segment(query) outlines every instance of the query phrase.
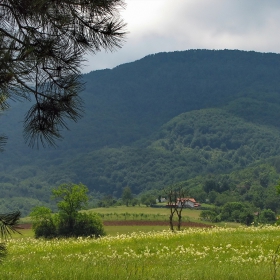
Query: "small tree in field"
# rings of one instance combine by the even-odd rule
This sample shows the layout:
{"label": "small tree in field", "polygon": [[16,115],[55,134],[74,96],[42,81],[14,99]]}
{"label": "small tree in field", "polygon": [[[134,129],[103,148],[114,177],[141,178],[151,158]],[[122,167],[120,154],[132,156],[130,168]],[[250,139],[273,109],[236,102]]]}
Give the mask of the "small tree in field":
{"label": "small tree in field", "polygon": [[128,206],[131,201],[132,201],[133,197],[130,187],[129,188],[128,186],[124,188],[123,191],[122,195],[122,199],[126,206]]}
{"label": "small tree in field", "polygon": [[141,203],[147,206],[147,207],[152,205],[155,204],[156,204],[156,199],[153,195],[149,194],[145,194],[141,196]]}
{"label": "small tree in field", "polygon": [[53,190],[53,197],[59,200],[57,204],[59,211],[56,215],[51,214],[51,210],[45,207],[40,207],[34,208],[30,215],[33,221],[33,228],[35,232],[35,237],[42,237],[49,238],[57,236],[69,237],[88,236],[92,236],[97,237],[105,235],[104,227],[100,217],[96,214],[88,214],[79,212],[86,204],[88,200],[87,187],[82,184],[71,184],[61,184],[58,188]]}
{"label": "small tree in field", "polygon": [[176,187],[170,187],[169,189],[165,191],[165,193],[167,197],[168,202],[168,206],[170,210],[169,220],[170,228],[173,232],[174,231],[173,218],[175,213],[177,214],[178,220],[177,229],[179,230],[181,229],[182,215],[182,211],[184,207],[185,203],[184,196],[184,192],[182,188],[183,187],[174,188]]}
{"label": "small tree in field", "polygon": [[59,210],[60,222],[63,223],[63,227],[66,232],[72,233],[78,213],[79,209],[80,210],[85,206],[88,201],[88,194],[87,196],[88,189],[85,185],[81,184],[73,184],[64,184],[60,185],[57,189],[53,189],[52,193],[54,199],[58,199],[60,200],[57,204]]}

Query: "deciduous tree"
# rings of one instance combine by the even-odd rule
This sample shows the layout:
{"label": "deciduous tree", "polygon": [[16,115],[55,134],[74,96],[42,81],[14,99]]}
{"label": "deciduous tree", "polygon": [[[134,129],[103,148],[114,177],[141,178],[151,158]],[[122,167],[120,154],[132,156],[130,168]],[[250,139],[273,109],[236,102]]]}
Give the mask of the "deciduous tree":
{"label": "deciduous tree", "polygon": [[133,197],[132,194],[130,187],[129,188],[128,186],[124,188],[123,190],[122,197],[122,201],[126,204],[124,205],[128,206],[130,202],[131,202]]}
{"label": "deciduous tree", "polygon": [[59,187],[53,190],[53,197],[58,200],[57,206],[59,210],[58,214],[52,214],[51,210],[45,207],[38,207],[34,208],[30,215],[33,221],[33,228],[35,232],[35,237],[40,237],[51,238],[57,236],[69,237],[88,236],[98,237],[105,234],[103,223],[98,215],[93,213],[81,213],[79,212],[86,204],[88,200],[87,187],[82,184],[74,184],[70,183],[60,185]]}
{"label": "deciduous tree", "polygon": [[88,189],[85,185],[81,184],[74,184],[71,183],[67,184],[62,184],[57,188],[52,190],[53,198],[60,200],[57,204],[61,218],[65,224],[63,226],[68,232],[72,232],[74,227],[75,221],[77,217],[78,211],[84,207],[88,201],[88,194],[87,196]]}
{"label": "deciduous tree", "polygon": [[176,212],[178,219],[177,229],[179,230],[181,229],[182,215],[182,210],[183,210],[185,206],[185,202],[186,202],[184,198],[185,197],[185,193],[182,187],[171,186],[166,191],[165,189],[165,194],[167,197],[168,206],[170,210],[169,220],[170,228],[174,232],[173,217]]}

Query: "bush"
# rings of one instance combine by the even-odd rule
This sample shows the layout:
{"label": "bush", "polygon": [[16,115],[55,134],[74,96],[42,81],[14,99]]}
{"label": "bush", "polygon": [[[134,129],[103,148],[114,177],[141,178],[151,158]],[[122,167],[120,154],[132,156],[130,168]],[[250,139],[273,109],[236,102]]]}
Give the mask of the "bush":
{"label": "bush", "polygon": [[104,236],[105,234],[104,227],[101,219],[98,215],[94,213],[88,214],[82,213],[78,213],[77,217],[75,222],[74,231],[75,236],[88,236],[97,237]]}
{"label": "bush", "polygon": [[276,221],[276,216],[274,212],[270,209],[266,209],[262,211],[260,215],[259,221],[262,223],[268,224],[273,223],[277,222]]}
{"label": "bush", "polygon": [[31,211],[30,216],[32,220],[32,226],[35,234],[35,238],[44,237],[44,238],[48,238],[55,237],[57,233],[55,224],[51,209],[48,208],[43,206],[37,206]]}
{"label": "bush", "polygon": [[209,210],[205,210],[201,211],[200,216],[201,219],[204,220],[214,222],[220,222],[221,220],[219,213],[219,209],[217,208],[216,208]]}
{"label": "bush", "polygon": [[61,199],[58,203],[59,213],[55,215],[52,215],[52,211],[45,207],[35,207],[32,211],[30,215],[32,219],[36,238],[40,237],[49,238],[57,236],[58,237],[71,237],[88,236],[97,237],[105,235],[103,224],[101,218],[96,214],[87,214],[78,212],[88,200],[87,194],[88,190],[85,186],[81,184],[77,185],[73,184],[61,184],[58,188],[53,190],[54,197]]}
{"label": "bush", "polygon": [[93,237],[97,237],[105,235],[104,227],[101,218],[96,214],[77,213],[75,217],[74,222],[72,228],[69,228],[69,221],[68,221],[66,216],[59,215],[57,230],[58,236],[69,237],[82,237],[80,236],[86,237],[90,236]]}
{"label": "bush", "polygon": [[245,211],[241,213],[240,216],[240,221],[241,223],[246,225],[249,226],[253,223],[255,218],[253,213],[252,213],[248,211]]}
{"label": "bush", "polygon": [[105,235],[105,230],[101,218],[96,214],[77,213],[74,224],[72,229],[69,229],[69,224],[66,217],[61,215],[56,215],[56,221],[53,219],[37,221],[37,222],[33,224],[33,229],[35,234],[35,238],[39,238],[41,237],[45,238],[64,237],[86,237],[90,236],[96,238]]}
{"label": "bush", "polygon": [[55,225],[53,221],[51,220],[49,221],[43,221],[39,223],[38,222],[35,227],[34,225],[33,227],[35,235],[35,238],[41,238],[39,237],[48,238],[53,238],[57,236],[57,230]]}

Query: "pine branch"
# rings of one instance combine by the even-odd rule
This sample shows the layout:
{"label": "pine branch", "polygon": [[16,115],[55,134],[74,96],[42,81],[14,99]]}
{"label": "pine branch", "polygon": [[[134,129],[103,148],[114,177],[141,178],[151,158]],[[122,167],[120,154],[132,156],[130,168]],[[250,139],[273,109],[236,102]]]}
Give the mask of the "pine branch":
{"label": "pine branch", "polygon": [[20,233],[16,228],[16,227],[20,218],[21,213],[18,211],[15,212],[6,214],[0,214],[0,237],[5,239],[13,233],[18,232],[16,233]]}
{"label": "pine branch", "polygon": [[30,100],[37,100],[27,113],[24,124],[24,137],[31,147],[39,143],[51,145],[55,145],[55,141],[61,137],[60,129],[67,128],[67,120],[77,121],[81,116],[82,110],[82,103],[79,97],[79,93],[83,88],[79,78],[84,55],[88,52],[94,53],[103,49],[112,51],[116,48],[121,47],[126,32],[124,30],[126,25],[119,18],[119,9],[125,6],[123,0],[63,0],[59,1],[43,0],[0,0],[0,94],[5,92],[9,98],[18,97]]}

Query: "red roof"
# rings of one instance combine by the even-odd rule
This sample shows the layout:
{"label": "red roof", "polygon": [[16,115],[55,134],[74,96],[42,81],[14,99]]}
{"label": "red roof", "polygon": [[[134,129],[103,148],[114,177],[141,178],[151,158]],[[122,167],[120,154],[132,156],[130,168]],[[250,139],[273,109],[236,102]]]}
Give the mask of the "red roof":
{"label": "red roof", "polygon": [[195,199],[193,198],[177,198],[177,201],[182,201],[182,202],[186,201],[190,201],[194,203],[197,203]]}

